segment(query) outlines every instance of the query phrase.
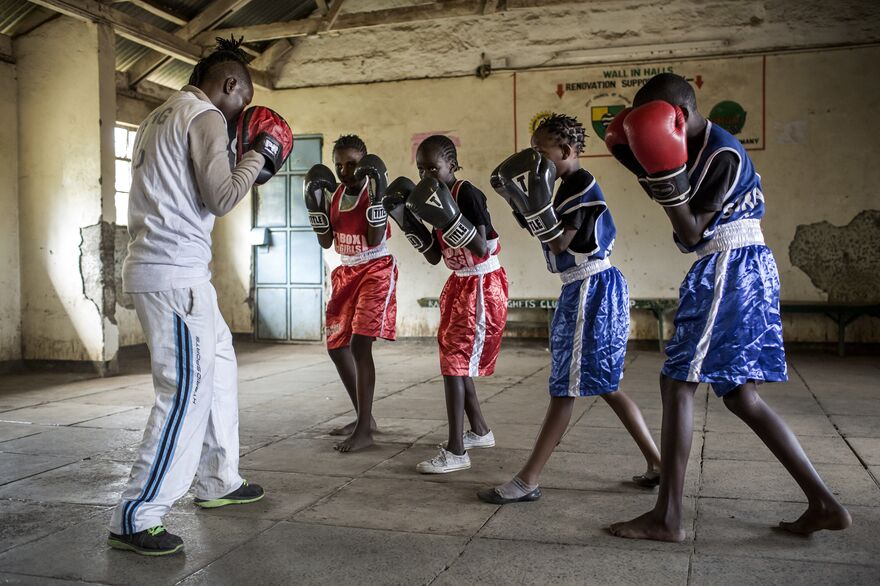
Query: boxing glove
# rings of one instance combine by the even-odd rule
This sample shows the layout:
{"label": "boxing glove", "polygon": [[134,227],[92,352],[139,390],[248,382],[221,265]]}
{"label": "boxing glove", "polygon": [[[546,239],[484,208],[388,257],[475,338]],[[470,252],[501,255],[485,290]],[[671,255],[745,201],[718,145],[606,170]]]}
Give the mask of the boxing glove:
{"label": "boxing glove", "polygon": [[429,250],[434,241],[432,231],[428,230],[419,218],[414,215],[412,211],[406,208],[406,201],[416,185],[411,180],[405,177],[398,177],[387,186],[382,204],[387,213],[401,229],[410,243],[418,252],[423,253]]}
{"label": "boxing glove", "polygon": [[466,246],[473,240],[477,233],[476,228],[461,213],[447,186],[433,177],[425,176],[415,187],[406,202],[406,208],[441,232],[444,243],[451,248],[461,248]]}
{"label": "boxing glove", "polygon": [[653,199],[664,207],[674,207],[688,202],[691,196],[690,186],[686,166],[688,157],[687,148],[686,120],[681,109],[661,100],[656,100],[645,104],[631,111],[623,122],[625,136],[634,156],[646,173],[645,182]]}
{"label": "boxing glove", "polygon": [[265,158],[265,163],[254,183],[261,186],[280,170],[292,150],[293,138],[290,127],[284,118],[269,108],[261,106],[254,106],[244,111],[239,118],[237,129],[236,154],[238,162],[245,152],[252,150],[260,153]]}
{"label": "boxing glove", "polygon": [[517,222],[523,230],[529,231],[528,225],[525,219],[521,213],[516,210],[512,210],[512,214]]}
{"label": "boxing glove", "polygon": [[563,229],[553,206],[553,187],[556,177],[555,165],[550,160],[543,157],[533,148],[529,148],[513,155],[500,164],[493,172],[490,181],[493,188],[504,198],[514,211],[522,216],[529,232],[543,242],[547,242],[556,238],[563,233]]}
{"label": "boxing glove", "polygon": [[648,186],[646,177],[647,173],[635,157],[628,143],[623,125],[626,118],[633,108],[626,108],[618,114],[606,128],[605,137],[605,141],[606,147],[613,156],[631,172],[637,177],[639,184],[648,195],[653,199],[653,194]]}
{"label": "boxing glove", "polygon": [[355,177],[359,180],[368,179],[368,193],[370,205],[367,209],[367,219],[370,226],[375,227],[382,227],[387,222],[387,214],[381,203],[388,183],[387,172],[385,164],[377,155],[367,154],[359,162],[355,170]]}
{"label": "boxing glove", "polygon": [[305,177],[303,193],[305,205],[308,211],[310,224],[314,231],[319,234],[325,234],[331,229],[327,210],[330,199],[337,188],[336,178],[329,168],[321,164],[317,164],[310,168]]}

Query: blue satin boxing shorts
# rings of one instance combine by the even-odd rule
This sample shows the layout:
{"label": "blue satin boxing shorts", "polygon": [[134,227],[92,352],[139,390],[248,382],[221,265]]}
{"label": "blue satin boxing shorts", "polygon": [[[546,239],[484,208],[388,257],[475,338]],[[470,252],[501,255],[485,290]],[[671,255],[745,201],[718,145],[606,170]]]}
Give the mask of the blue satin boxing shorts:
{"label": "blue satin boxing shorts", "polygon": [[563,285],[551,326],[550,336],[551,368],[549,391],[552,397],[569,397],[600,395],[616,391],[622,378],[629,328],[629,299],[627,282],[618,269],[612,266],[596,274]]}
{"label": "blue satin boxing shorts", "polygon": [[717,396],[722,396],[749,381],[780,382],[788,380],[783,341],[779,299],[780,283],[777,268],[772,252],[765,245],[749,245],[739,248],[713,253],[697,260],[687,274],[680,288],[680,303],[675,319],[675,334],[666,347],[667,359],[662,370],[663,374],[675,380],[710,383]]}

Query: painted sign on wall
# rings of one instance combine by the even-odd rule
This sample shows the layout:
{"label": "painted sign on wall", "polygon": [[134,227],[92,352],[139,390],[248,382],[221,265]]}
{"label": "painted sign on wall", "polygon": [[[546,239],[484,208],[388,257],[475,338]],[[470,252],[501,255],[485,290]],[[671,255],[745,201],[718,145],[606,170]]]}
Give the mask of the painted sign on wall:
{"label": "painted sign on wall", "polygon": [[525,72],[515,74],[515,137],[517,150],[527,147],[532,133],[541,120],[554,111],[576,116],[586,126],[588,137],[584,157],[608,156],[603,140],[606,126],[621,110],[630,105],[638,89],[654,75],[669,71],[685,77],[694,87],[698,106],[703,115],[730,131],[749,149],[764,149],[764,86],[765,58],[761,56],[654,63],[637,63],[606,66]]}

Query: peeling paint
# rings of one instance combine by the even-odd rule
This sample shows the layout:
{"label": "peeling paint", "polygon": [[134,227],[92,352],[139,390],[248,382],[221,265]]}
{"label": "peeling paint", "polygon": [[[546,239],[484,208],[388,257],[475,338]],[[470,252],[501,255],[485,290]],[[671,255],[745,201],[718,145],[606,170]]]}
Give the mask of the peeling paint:
{"label": "peeling paint", "polygon": [[115,225],[107,222],[101,222],[81,228],[80,259],[80,272],[85,296],[96,305],[102,316],[108,319],[111,323],[116,324],[115,316],[116,296],[116,285],[113,278],[114,273],[115,243]]}
{"label": "peeling paint", "polygon": [[865,210],[856,215],[847,226],[835,226],[826,221],[798,226],[789,250],[791,263],[805,272],[816,287],[827,293],[829,302],[874,303],[880,302],[880,217],[880,210]]}

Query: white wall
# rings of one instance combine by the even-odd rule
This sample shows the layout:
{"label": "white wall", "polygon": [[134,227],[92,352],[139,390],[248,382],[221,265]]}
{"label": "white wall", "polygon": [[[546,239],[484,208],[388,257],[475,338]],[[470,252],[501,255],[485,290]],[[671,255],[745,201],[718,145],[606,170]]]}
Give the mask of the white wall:
{"label": "white wall", "polygon": [[21,356],[21,302],[18,185],[17,169],[18,163],[17,102],[16,65],[0,62],[0,77],[5,81],[0,86],[0,210],[0,290],[0,354],[0,362],[20,360]]}
{"label": "white wall", "polygon": [[[751,152],[762,176],[767,200],[766,236],[780,266],[784,300],[819,300],[827,298],[787,256],[797,226],[826,220],[843,225],[864,209],[880,209],[880,167],[876,163],[880,154],[880,119],[874,115],[880,105],[880,88],[875,77],[868,74],[880,58],[880,47],[768,56],[766,82],[766,150]],[[495,165],[510,153],[512,142],[512,74],[499,74],[482,81],[472,77],[297,89],[259,95],[255,101],[277,109],[290,120],[296,133],[316,133],[325,135],[324,161],[330,161],[332,142],[340,133],[356,132],[364,138],[370,150],[384,158],[391,175],[417,176],[411,157],[412,134],[430,131],[449,131],[461,137],[460,159],[464,167],[459,177],[470,179],[488,194],[493,221],[501,235],[501,258],[510,276],[512,297],[554,296],[560,283],[546,272],[538,246],[515,225],[505,203],[492,192],[487,179]],[[678,252],[671,240],[671,230],[661,210],[646,199],[627,171],[609,158],[585,160],[607,194],[619,233],[613,259],[629,279],[632,297],[672,297],[692,258]],[[449,271],[426,264],[397,232],[390,245],[400,262],[401,284],[398,291],[398,331],[401,336],[431,335],[439,321],[436,310],[418,308],[418,297],[437,297]],[[236,220],[223,226],[224,260],[217,259],[214,266],[223,277],[216,280],[228,314],[250,315],[242,302],[243,284],[249,282],[251,249],[246,240],[250,224],[250,206],[243,205]],[[834,340],[837,329],[822,316],[786,318],[786,337],[793,342]],[[878,320],[863,319],[851,328],[851,340],[880,341]],[[655,337],[654,321],[640,312],[635,315],[634,338]],[[339,261],[332,253],[325,256],[331,268]],[[237,317],[237,332],[249,321]],[[793,122],[801,129],[793,138],[790,129]]]}

